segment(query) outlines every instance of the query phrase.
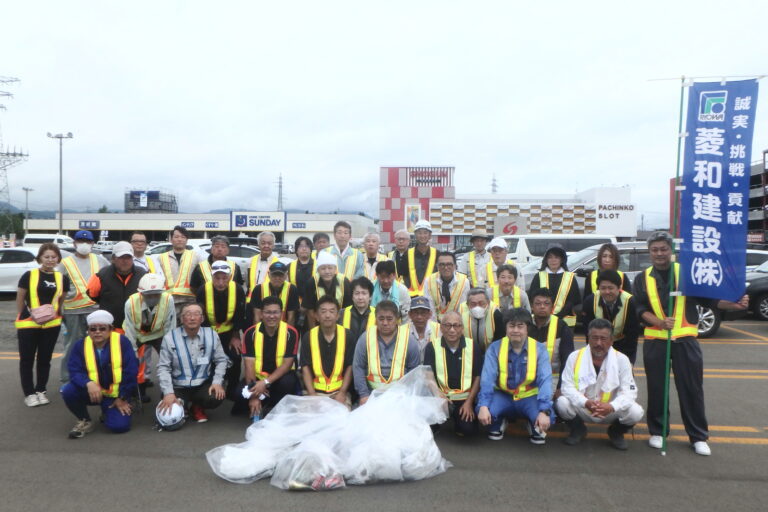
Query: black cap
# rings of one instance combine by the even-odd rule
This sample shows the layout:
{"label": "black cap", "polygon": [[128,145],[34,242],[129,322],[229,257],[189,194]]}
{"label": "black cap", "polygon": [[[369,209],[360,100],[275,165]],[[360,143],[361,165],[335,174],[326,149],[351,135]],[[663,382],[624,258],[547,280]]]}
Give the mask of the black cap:
{"label": "black cap", "polygon": [[269,272],[272,273],[280,273],[284,274],[288,271],[288,267],[285,263],[278,261],[274,261],[269,267]]}

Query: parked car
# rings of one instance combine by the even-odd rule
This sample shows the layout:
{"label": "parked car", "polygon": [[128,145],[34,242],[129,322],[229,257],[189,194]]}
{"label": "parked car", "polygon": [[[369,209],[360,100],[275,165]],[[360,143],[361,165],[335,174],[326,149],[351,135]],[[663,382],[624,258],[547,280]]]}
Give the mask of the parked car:
{"label": "parked car", "polygon": [[746,262],[746,268],[747,272],[753,271],[764,262],[768,261],[768,251],[764,250],[751,249],[747,249]]}
{"label": "parked car", "polygon": [[757,318],[764,320],[768,320],[768,260],[760,265],[751,272],[747,272],[746,279],[747,283],[746,292],[749,297],[750,303],[750,307]]}
{"label": "parked car", "polygon": [[40,267],[36,259],[38,248],[18,247],[14,248],[0,248],[0,292],[9,292],[16,293],[19,280],[26,271]]}

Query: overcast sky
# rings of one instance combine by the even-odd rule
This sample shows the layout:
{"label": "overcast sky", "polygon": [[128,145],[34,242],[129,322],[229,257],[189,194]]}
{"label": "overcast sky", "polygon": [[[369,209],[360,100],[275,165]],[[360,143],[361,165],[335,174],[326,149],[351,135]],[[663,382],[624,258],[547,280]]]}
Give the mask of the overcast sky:
{"label": "overcast sky", "polygon": [[[679,82],[647,80],[685,76],[768,74],[768,2],[645,1],[631,8],[622,2],[514,2],[386,1],[305,1],[301,2],[59,2],[4,1],[0,10],[0,75],[20,78],[20,84],[2,86],[14,99],[1,98],[0,125],[5,145],[23,146],[31,158],[8,171],[12,205],[24,207],[23,186],[32,187],[31,209],[58,208],[58,146],[45,132],[75,134],[64,146],[65,208],[122,208],[125,188],[166,188],[178,193],[180,210],[193,212],[222,208],[276,209],[278,173],[285,177],[285,207],[315,210],[351,209],[378,215],[379,166],[455,166],[458,194],[487,194],[495,172],[501,194],[570,193],[592,187],[628,185],[647,225],[666,222],[669,179],[675,172]],[[752,160],[768,147],[768,92],[764,88],[758,107]]]}

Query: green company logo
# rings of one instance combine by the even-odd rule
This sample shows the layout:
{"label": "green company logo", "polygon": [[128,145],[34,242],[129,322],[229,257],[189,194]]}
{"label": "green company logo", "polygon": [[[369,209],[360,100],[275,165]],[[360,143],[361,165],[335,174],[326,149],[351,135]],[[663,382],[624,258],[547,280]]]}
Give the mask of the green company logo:
{"label": "green company logo", "polygon": [[700,93],[700,102],[698,120],[705,122],[723,122],[725,119],[725,115],[727,95],[727,91],[706,91]]}

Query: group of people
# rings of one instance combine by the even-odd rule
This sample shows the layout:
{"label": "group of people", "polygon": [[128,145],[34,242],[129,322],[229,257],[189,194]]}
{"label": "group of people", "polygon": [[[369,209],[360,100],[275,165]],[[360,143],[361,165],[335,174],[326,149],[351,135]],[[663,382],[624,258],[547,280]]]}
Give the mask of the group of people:
{"label": "group of people", "polygon": [[[549,247],[527,293],[515,263],[507,258],[506,241],[473,232],[473,249],[457,268],[456,255],[431,246],[431,224],[422,220],[415,225],[413,248],[409,232],[397,231],[394,250],[384,256],[377,233],[366,233],[361,251],[351,246],[352,227],[342,220],[334,226],[333,239],[322,233],[295,240],[296,259],[287,264],[273,253],[275,235],[264,231],[258,237],[260,253],[252,259],[245,275],[228,257],[229,239],[213,236],[208,258],[186,248],[189,233],[179,225],[170,234],[172,249],[156,258],[146,256],[147,236],[138,232],[114,245],[111,263],[92,253],[93,235],[85,230],[75,234],[75,254],[63,260],[56,244],[43,244],[38,253],[39,268],[23,274],[17,296],[21,384],[28,407],[49,404],[46,389],[52,353],[63,321],[65,328],[61,396],[77,420],[69,435],[80,438],[95,428],[87,406],[101,405],[103,423],[114,432],[128,431],[135,401],[150,402],[152,354],[157,353],[157,382],[161,395],[156,414],[159,425],[167,430],[179,429],[186,421],[207,422],[206,411],[231,399],[233,414],[245,414],[258,422],[289,393],[324,396],[349,406],[364,405],[374,390],[397,380],[419,365],[428,365],[448,401],[455,432],[465,437],[485,429],[490,440],[502,440],[509,421],[524,420],[532,443],[543,444],[552,422],[564,421],[570,429],[565,444],[576,445],[587,435],[586,422],[607,424],[610,442],[616,449],[627,450],[624,434],[643,417],[632,370],[640,334],[644,334],[643,357],[648,384],[647,418],[651,447],[661,448],[666,338],[672,337],[672,364],[684,425],[696,454],[709,455],[708,427],[704,410],[702,354],[696,339],[699,299],[677,294],[679,265],[672,262],[672,237],[659,231],[647,240],[653,265],[630,282],[620,270],[617,248],[608,243],[599,250],[599,266],[586,281],[582,294],[561,247]],[[579,317],[585,329],[588,346],[575,350],[572,333]],[[722,301],[710,305],[724,309],[745,309],[746,297],[738,303]]]}

